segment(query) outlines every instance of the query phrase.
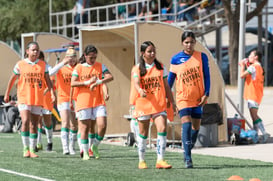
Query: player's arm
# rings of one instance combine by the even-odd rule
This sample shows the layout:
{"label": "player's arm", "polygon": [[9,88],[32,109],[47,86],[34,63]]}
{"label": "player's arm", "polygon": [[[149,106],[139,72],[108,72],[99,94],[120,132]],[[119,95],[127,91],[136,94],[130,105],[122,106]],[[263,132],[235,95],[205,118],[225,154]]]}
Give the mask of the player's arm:
{"label": "player's arm", "polygon": [[94,90],[92,89],[98,85],[103,84],[104,84],[113,80],[114,79],[112,75],[108,69],[107,69],[105,65],[102,65],[103,77],[102,79],[97,79],[96,82],[91,84],[90,86],[90,90]]}
{"label": "player's arm", "polygon": [[51,81],[48,73],[45,73],[44,77],[46,82],[46,84],[48,88],[49,92],[50,90],[52,102],[55,103],[56,101],[56,97],[53,87],[52,81]]}
{"label": "player's arm", "polygon": [[104,98],[107,102],[109,99],[109,93],[108,95],[109,90],[107,85],[106,84],[102,84],[102,88],[104,96]]}
{"label": "player's arm", "polygon": [[17,75],[13,72],[9,80],[5,94],[4,99],[5,102],[9,102],[9,95],[12,88],[18,76],[19,75]]}
{"label": "player's arm", "polygon": [[72,73],[71,82],[71,87],[78,87],[85,86],[89,86],[97,80],[98,79],[94,76],[90,78],[91,79],[85,81],[81,81],[79,80],[79,76],[77,71],[75,68]]}

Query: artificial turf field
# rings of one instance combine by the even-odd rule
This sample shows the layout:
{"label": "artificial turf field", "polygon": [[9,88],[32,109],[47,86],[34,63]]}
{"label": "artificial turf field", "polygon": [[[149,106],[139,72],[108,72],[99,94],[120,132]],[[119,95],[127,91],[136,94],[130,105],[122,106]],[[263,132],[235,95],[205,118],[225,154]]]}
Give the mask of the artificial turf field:
{"label": "artificial turf field", "polygon": [[[83,161],[79,156],[79,152],[77,149],[77,155],[63,155],[62,151],[60,138],[54,136],[53,143],[53,152],[38,151],[39,158],[23,158],[21,136],[16,133],[6,134],[8,133],[0,133],[0,180],[7,181],[11,181],[48,180],[76,180],[83,181],[87,180],[106,181],[114,180],[121,181],[132,181],[136,180],[147,181],[211,181],[217,181],[226,180],[233,175],[238,175],[247,180],[254,178],[258,178],[262,181],[269,181],[273,180],[273,163],[258,161],[237,159],[221,157],[208,156],[193,154],[194,169],[185,169],[181,152],[166,152],[165,158],[173,167],[172,169],[164,170],[155,169],[156,154],[154,149],[147,149],[146,160],[149,168],[145,170],[140,170],[137,168],[138,164],[137,148],[116,145],[102,144],[99,147],[101,158],[97,160],[93,158],[87,161]],[[46,142],[44,134],[43,138],[44,148]]]}

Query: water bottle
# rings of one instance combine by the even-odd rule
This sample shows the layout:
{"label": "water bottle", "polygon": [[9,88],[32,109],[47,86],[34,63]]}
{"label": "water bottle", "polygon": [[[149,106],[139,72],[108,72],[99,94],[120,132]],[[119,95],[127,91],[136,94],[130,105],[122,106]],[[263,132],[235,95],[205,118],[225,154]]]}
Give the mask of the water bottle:
{"label": "water bottle", "polygon": [[236,134],[240,134],[240,132],[241,126],[238,118],[238,114],[235,114],[234,119],[232,123],[232,130],[231,128],[232,131],[231,132]]}

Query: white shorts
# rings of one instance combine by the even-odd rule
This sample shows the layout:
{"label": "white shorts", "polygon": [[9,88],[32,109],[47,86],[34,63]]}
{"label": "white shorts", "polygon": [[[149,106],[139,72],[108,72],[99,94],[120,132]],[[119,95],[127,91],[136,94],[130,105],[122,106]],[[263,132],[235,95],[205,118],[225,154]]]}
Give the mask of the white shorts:
{"label": "white shorts", "polygon": [[148,120],[152,118],[153,119],[158,116],[163,115],[161,116],[166,116],[167,118],[167,114],[166,111],[165,111],[158,113],[149,115],[141,116],[136,119],[139,121]]}
{"label": "white shorts", "polygon": [[23,104],[19,104],[18,106],[18,110],[21,111],[25,110],[29,110],[32,114],[41,115],[42,111],[42,106],[34,106]]}
{"label": "white shorts", "polygon": [[251,108],[259,109],[257,108],[259,108],[259,104],[256,102],[252,100],[247,100],[249,110]]}
{"label": "white shorts", "polygon": [[[57,105],[58,111],[60,112],[64,110],[67,110],[74,111],[70,109],[70,102],[64,102],[62,103]],[[72,103],[74,108],[75,108],[75,102],[73,99]]]}
{"label": "white shorts", "polygon": [[104,106],[98,106],[94,108],[91,108],[80,110],[77,112],[76,113],[76,118],[79,120],[87,120],[89,119],[94,120],[98,117],[107,117],[106,107]]}
{"label": "white shorts", "polygon": [[42,111],[42,115],[51,115],[53,113],[51,111],[43,108]]}

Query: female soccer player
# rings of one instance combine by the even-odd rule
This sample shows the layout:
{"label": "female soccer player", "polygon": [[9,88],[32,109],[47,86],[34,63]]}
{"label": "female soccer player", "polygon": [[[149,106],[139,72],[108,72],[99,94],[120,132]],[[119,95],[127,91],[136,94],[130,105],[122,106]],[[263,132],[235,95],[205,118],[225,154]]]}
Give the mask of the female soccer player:
{"label": "female soccer player", "polygon": [[53,103],[55,100],[55,96],[51,81],[49,77],[47,64],[43,61],[38,59],[39,55],[39,46],[37,42],[29,42],[26,49],[26,54],[27,58],[19,61],[15,66],[7,87],[4,99],[5,103],[9,101],[9,94],[14,83],[18,77],[17,91],[18,101],[18,107],[20,114],[22,122],[21,133],[22,140],[24,148],[23,153],[23,157],[39,157],[34,152],[37,141],[37,124],[40,117],[41,112],[43,104],[43,96],[44,86],[42,82],[45,81],[48,88],[50,92]]}
{"label": "female soccer player", "polygon": [[202,107],[206,102],[208,98],[210,91],[210,76],[208,58],[206,54],[202,52],[195,51],[194,48],[196,41],[194,33],[191,31],[186,31],[182,34],[181,38],[183,49],[182,51],[172,57],[171,61],[169,77],[168,78],[168,82],[171,88],[175,80],[176,84],[176,101],[182,125],[182,141],[184,149],[184,159],[186,168],[191,168],[193,167],[191,155],[191,151],[196,141],[200,127],[202,111]]}
{"label": "female soccer player", "polygon": [[262,142],[265,144],[270,136],[266,131],[263,124],[262,119],[258,116],[258,112],[259,106],[262,100],[263,95],[264,75],[264,71],[261,65],[262,57],[262,53],[256,50],[253,50],[250,54],[246,62],[245,60],[238,62],[241,67],[241,78],[245,79],[244,93],[244,97],[247,101],[250,114],[253,121],[254,128],[257,132],[258,134],[258,130],[260,130],[262,134]]}
{"label": "female soccer player", "polygon": [[[146,169],[147,165],[144,158],[145,154],[147,138],[149,130],[150,119],[152,118],[154,120],[157,130],[157,157],[156,168],[163,168],[168,169],[172,167],[164,159],[164,155],[166,147],[167,123],[167,115],[166,111],[167,107],[166,98],[167,97],[169,102],[173,104],[175,109],[176,108],[172,94],[170,89],[168,85],[167,78],[168,74],[165,67],[156,59],[156,53],[154,44],[150,41],[146,41],[141,44],[141,53],[140,62],[138,65],[134,66],[132,70],[133,74],[134,89],[137,93],[137,96],[135,98],[135,109],[133,112],[133,116],[137,118],[139,127],[138,144],[139,163],[138,165],[139,169]],[[131,90],[131,99],[134,94],[135,95]]]}
{"label": "female soccer player", "polygon": [[[67,50],[66,55],[63,61],[55,66],[50,72],[50,76],[56,73],[57,81],[57,87],[58,93],[57,104],[58,110],[60,113],[61,120],[62,124],[61,133],[61,139],[63,151],[63,154],[66,155],[70,154],[73,155],[75,154],[75,145],[77,141],[77,136],[78,126],[74,111],[71,110],[71,92],[72,90],[71,85],[71,81],[72,73],[74,69],[77,64],[76,52],[74,48],[70,46]],[[75,100],[76,95],[72,95],[72,99]],[[69,131],[70,128],[70,133]]]}
{"label": "female soccer player", "polygon": [[81,136],[81,146],[84,152],[83,155],[83,160],[89,160],[88,147],[88,133],[91,126],[91,120],[96,120],[98,132],[91,148],[94,154],[95,158],[99,158],[98,146],[101,140],[102,141],[106,131],[107,122],[106,115],[107,117],[105,103],[103,97],[102,88],[102,84],[113,80],[113,77],[109,71],[106,66],[96,61],[97,55],[97,51],[96,47],[92,45],[88,45],[84,51],[84,57],[86,62],[82,64],[78,64],[75,68],[72,75],[71,84],[72,87],[77,87],[78,89],[76,105],[76,113],[79,123],[80,132]]}
{"label": "female soccer player", "polygon": [[[50,93],[48,90],[47,86],[45,84],[44,88],[45,87],[43,99],[43,107],[40,119],[38,123],[38,130],[37,147],[36,145],[37,150],[35,151],[41,150],[43,149],[42,140],[42,126],[44,121],[45,126],[45,130],[47,138],[47,143],[48,141],[47,147],[47,151],[52,151],[53,144],[52,141],[53,128],[52,121],[52,111],[54,104],[51,99]],[[42,51],[40,51],[39,59],[44,61],[44,55]],[[55,81],[55,77],[54,76],[50,76],[51,82],[52,80],[53,88],[54,88]],[[49,73],[50,74],[51,67],[49,66],[48,65]],[[44,84],[46,83],[44,82],[43,82]]]}

